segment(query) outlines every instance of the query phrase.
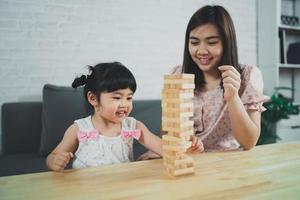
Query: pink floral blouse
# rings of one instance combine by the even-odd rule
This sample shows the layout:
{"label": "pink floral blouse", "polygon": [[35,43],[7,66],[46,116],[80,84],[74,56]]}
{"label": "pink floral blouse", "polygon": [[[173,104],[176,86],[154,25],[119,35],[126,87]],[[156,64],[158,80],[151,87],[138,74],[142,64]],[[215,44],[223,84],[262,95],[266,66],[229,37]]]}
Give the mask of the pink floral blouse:
{"label": "pink floral blouse", "polygon": [[[238,149],[240,145],[232,134],[232,130],[226,101],[223,98],[223,91],[220,85],[214,89],[206,92],[195,90],[194,99],[194,129],[196,136],[200,138],[204,145],[205,151],[220,151]],[[267,97],[263,95],[263,82],[260,70],[256,66],[242,65],[240,96],[242,101],[247,110],[254,110],[262,112],[266,109],[262,105],[264,101],[266,101]],[[173,73],[181,73],[181,65],[173,69]]]}

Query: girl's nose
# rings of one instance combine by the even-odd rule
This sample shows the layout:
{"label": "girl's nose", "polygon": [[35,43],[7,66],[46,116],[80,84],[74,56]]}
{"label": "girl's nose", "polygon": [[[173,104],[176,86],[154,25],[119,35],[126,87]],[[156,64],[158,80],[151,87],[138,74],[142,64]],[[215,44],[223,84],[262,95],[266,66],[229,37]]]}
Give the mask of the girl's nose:
{"label": "girl's nose", "polygon": [[127,100],[121,100],[120,107],[127,107],[128,105],[128,104]]}

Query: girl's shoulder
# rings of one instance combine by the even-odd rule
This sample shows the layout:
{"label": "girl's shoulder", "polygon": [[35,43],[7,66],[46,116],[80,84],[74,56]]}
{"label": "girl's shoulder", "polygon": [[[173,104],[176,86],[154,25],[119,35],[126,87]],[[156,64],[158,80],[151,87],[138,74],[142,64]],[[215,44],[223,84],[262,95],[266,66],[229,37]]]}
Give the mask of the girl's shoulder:
{"label": "girl's shoulder", "polygon": [[122,122],[122,129],[125,130],[132,130],[136,129],[137,120],[133,117],[127,117],[123,119]]}
{"label": "girl's shoulder", "polygon": [[90,116],[83,118],[75,120],[74,123],[75,124],[79,127],[80,130],[87,130],[94,129],[91,119],[91,114]]}

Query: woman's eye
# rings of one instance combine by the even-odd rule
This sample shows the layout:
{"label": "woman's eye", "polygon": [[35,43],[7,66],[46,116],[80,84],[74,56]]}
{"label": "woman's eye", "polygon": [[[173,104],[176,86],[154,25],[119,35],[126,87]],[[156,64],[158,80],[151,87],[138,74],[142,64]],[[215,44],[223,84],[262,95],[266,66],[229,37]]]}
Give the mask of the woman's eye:
{"label": "woman's eye", "polygon": [[119,97],[113,97],[113,99],[118,100],[121,98]]}
{"label": "woman's eye", "polygon": [[208,41],[209,46],[210,45],[214,45],[218,43],[218,41]]}
{"label": "woman's eye", "polygon": [[127,100],[132,100],[132,97],[127,97]]}
{"label": "woman's eye", "polygon": [[200,43],[197,41],[190,41],[191,46],[192,45],[196,45]]}

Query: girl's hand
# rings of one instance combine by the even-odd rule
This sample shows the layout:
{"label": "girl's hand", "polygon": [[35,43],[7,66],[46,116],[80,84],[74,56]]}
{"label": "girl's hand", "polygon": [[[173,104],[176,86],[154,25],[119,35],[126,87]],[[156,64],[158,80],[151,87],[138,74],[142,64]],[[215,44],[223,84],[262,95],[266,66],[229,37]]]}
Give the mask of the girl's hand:
{"label": "girl's hand", "polygon": [[48,168],[54,171],[62,171],[66,166],[69,162],[74,156],[72,152],[53,152],[48,156],[47,161]]}
{"label": "girl's hand", "polygon": [[240,87],[241,81],[240,74],[233,66],[227,65],[223,65],[217,68],[221,71],[222,80],[224,89],[224,100],[228,102],[236,97],[238,97],[238,92]]}
{"label": "girl's hand", "polygon": [[191,147],[188,150],[187,148],[187,152],[191,153],[198,152],[200,153],[204,151],[204,147],[202,141],[197,137],[194,135],[193,134],[190,138],[190,139],[192,143]]}
{"label": "girl's hand", "polygon": [[147,151],[147,152],[138,157],[137,161],[146,160],[148,160],[152,159],[161,158],[161,156],[151,151]]}

